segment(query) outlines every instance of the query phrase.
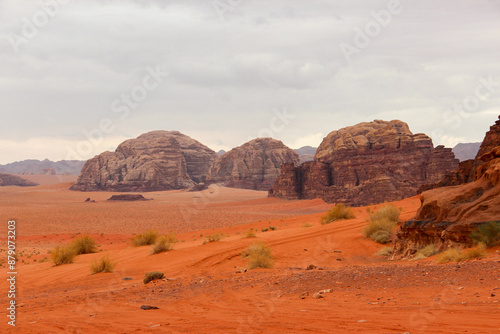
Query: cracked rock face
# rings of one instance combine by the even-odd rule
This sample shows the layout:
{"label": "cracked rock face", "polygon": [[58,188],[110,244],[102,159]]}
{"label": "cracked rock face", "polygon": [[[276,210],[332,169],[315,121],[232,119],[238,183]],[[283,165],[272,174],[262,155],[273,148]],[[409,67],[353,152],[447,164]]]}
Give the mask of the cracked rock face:
{"label": "cracked rock face", "polygon": [[122,192],[141,191],[155,191],[190,188],[201,182],[205,182],[210,167],[217,157],[215,152],[199,142],[177,131],[152,131],[144,134],[135,139],[128,140],[119,145],[115,152],[105,152],[91,159],[86,162],[76,183],[72,186],[70,190],[91,191],[118,191]]}
{"label": "cracked rock face", "polygon": [[270,138],[259,138],[250,141],[223,154],[211,167],[208,179],[208,183],[219,183],[231,187],[258,190],[269,190],[276,180],[280,172],[281,166],[285,163],[290,163],[297,166],[300,162],[299,155],[280,141]]}
{"label": "cracked rock face", "polygon": [[331,132],[323,141],[317,150],[314,161],[305,163],[298,167],[284,166],[277,181],[269,192],[270,196],[285,198],[321,198],[329,203],[342,202],[351,205],[358,206],[397,200],[416,195],[420,186],[440,180],[445,174],[458,167],[458,161],[451,150],[442,146],[434,148],[431,138],[424,134],[413,134],[406,123],[397,120],[389,121],[376,121],[362,123]]}

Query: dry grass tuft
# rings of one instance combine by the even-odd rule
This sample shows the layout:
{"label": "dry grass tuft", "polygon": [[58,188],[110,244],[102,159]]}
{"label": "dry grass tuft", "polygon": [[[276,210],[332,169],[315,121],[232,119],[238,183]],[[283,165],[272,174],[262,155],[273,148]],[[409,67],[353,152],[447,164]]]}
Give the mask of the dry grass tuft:
{"label": "dry grass tuft", "polygon": [[400,210],[393,205],[389,204],[379,209],[370,215],[370,220],[367,226],[364,228],[363,233],[365,236],[379,243],[384,244],[391,242],[389,236],[393,231],[397,224],[399,217]]}
{"label": "dry grass tuft", "polygon": [[156,271],[152,272],[147,272],[143,280],[144,284],[146,284],[153,280],[160,279],[164,278],[164,273]]}
{"label": "dry grass tuft", "polygon": [[379,251],[375,253],[375,255],[380,256],[391,256],[393,253],[393,247],[384,247],[379,250]]}
{"label": "dry grass tuft", "polygon": [[92,274],[100,273],[101,272],[112,272],[115,266],[115,263],[110,260],[109,255],[104,255],[100,257],[100,258],[93,261],[90,267]]}
{"label": "dry grass tuft", "polygon": [[171,241],[176,240],[174,236],[168,235],[163,235],[158,238],[152,247],[151,252],[153,254],[157,254],[163,252],[170,251],[173,247],[173,242]]}
{"label": "dry grass tuft", "polygon": [[261,268],[273,268],[273,259],[270,247],[267,246],[263,243],[259,242],[251,245],[246,248],[242,253],[243,258],[248,258],[248,269]]}
{"label": "dry grass tuft", "polygon": [[225,236],[221,233],[218,232],[213,234],[205,237],[206,238],[203,244],[220,241]]}
{"label": "dry grass tuft", "polygon": [[320,222],[322,225],[331,223],[337,220],[351,219],[356,217],[355,216],[351,207],[347,206],[347,207],[342,203],[337,203],[333,208],[328,211],[326,215],[321,218]]}
{"label": "dry grass tuft", "polygon": [[55,265],[57,266],[59,265],[72,263],[74,258],[77,254],[75,252],[74,248],[69,245],[65,245],[67,246],[57,246],[50,252],[51,254],[51,258]]}
{"label": "dry grass tuft", "polygon": [[251,229],[246,231],[243,237],[244,238],[254,238],[256,237],[256,233],[254,229],[252,227]]}
{"label": "dry grass tuft", "polygon": [[461,251],[455,248],[451,248],[440,254],[436,258],[436,263],[443,263],[464,261],[474,259],[480,259],[486,257],[487,253],[486,250],[486,246],[483,244],[479,244],[478,246]]}
{"label": "dry grass tuft", "polygon": [[75,239],[71,242],[69,247],[73,248],[75,252],[76,255],[94,253],[97,251],[97,245],[93,238],[88,235],[84,235]]}
{"label": "dry grass tuft", "polygon": [[136,247],[154,244],[156,240],[158,237],[158,232],[154,230],[149,230],[144,233],[139,235],[134,236],[131,240],[132,243],[134,247]]}

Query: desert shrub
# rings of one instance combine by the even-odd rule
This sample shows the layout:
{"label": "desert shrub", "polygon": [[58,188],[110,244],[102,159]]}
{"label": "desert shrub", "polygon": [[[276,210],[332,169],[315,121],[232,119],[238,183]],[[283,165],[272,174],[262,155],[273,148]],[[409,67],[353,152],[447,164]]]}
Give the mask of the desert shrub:
{"label": "desert shrub", "polygon": [[384,247],[379,250],[379,251],[375,253],[375,255],[380,256],[389,256],[393,254],[393,247]]}
{"label": "desert shrub", "polygon": [[484,244],[479,244],[478,246],[471,248],[463,250],[461,258],[462,261],[472,259],[482,258],[486,257],[487,254],[486,249],[486,245]]}
{"label": "desert shrub", "polygon": [[271,252],[271,248],[267,246],[263,243],[254,243],[246,248],[241,255],[245,258],[249,257],[248,258],[248,269],[261,268],[272,268],[273,264],[273,258]]}
{"label": "desert shrub", "polygon": [[492,221],[481,225],[477,228],[470,234],[470,238],[477,244],[482,243],[488,247],[492,247],[500,245],[500,221]]}
{"label": "desert shrub", "polygon": [[370,215],[370,220],[373,221],[383,219],[387,219],[390,221],[397,222],[399,218],[400,212],[400,210],[393,205],[389,204],[382,207]]}
{"label": "desert shrub", "polygon": [[88,235],[84,235],[77,238],[71,242],[69,247],[73,248],[75,252],[76,255],[94,253],[97,251],[97,245],[93,238]]}
{"label": "desert shrub", "polygon": [[244,238],[254,238],[256,237],[256,233],[255,233],[254,229],[249,229],[251,230],[246,231],[243,237]]}
{"label": "desert shrub", "polygon": [[393,231],[397,224],[399,217],[400,210],[394,206],[390,204],[384,206],[371,214],[368,225],[364,228],[363,233],[365,236],[375,241],[376,242],[384,244],[390,242],[389,236]]}
{"label": "desert shrub", "polygon": [[266,228],[262,228],[261,230],[262,232],[266,232],[270,229]]}
{"label": "desert shrub", "polygon": [[101,272],[112,272],[114,268],[115,264],[115,263],[111,261],[108,255],[104,255],[100,257],[100,258],[93,261],[90,267],[92,274],[100,273]]}
{"label": "desert shrub", "polygon": [[390,242],[390,232],[389,232],[385,230],[381,229],[376,231],[370,235],[370,239],[371,239],[376,242],[382,244],[386,244]]}
{"label": "desert shrub", "polygon": [[308,223],[306,223],[301,227],[307,228],[308,227],[312,227],[312,225]]}
{"label": "desert shrub", "polygon": [[63,264],[67,264],[72,263],[74,258],[76,254],[74,249],[68,245],[64,246],[56,246],[51,252],[51,258],[55,265],[57,266]]}
{"label": "desert shrub", "polygon": [[451,248],[441,253],[436,256],[436,262],[438,263],[442,263],[455,262],[460,261],[462,257],[462,253],[458,249],[454,248]]}
{"label": "desert shrub", "polygon": [[205,241],[204,240],[203,244],[208,243],[220,241],[220,240],[225,236],[221,233],[218,232],[211,235],[207,235]]}
{"label": "desert shrub", "polygon": [[165,252],[171,250],[173,245],[172,240],[172,238],[166,235],[164,235],[159,237],[153,245],[151,251],[152,254],[159,254],[157,253]]}
{"label": "desert shrub", "polygon": [[270,226],[269,229],[273,231],[277,230],[278,228],[274,226]]}
{"label": "desert shrub", "polygon": [[145,233],[134,236],[131,240],[132,243],[135,247],[154,244],[156,240],[158,237],[158,232],[154,230],[149,230],[145,232]]}
{"label": "desert shrub", "polygon": [[354,214],[351,207],[347,206],[347,207],[342,203],[337,203],[333,208],[328,211],[326,215],[321,218],[320,223],[323,224],[328,224],[334,221],[339,220],[355,218]]}
{"label": "desert shrub", "polygon": [[156,271],[152,272],[147,272],[143,280],[144,284],[150,283],[149,282],[157,279],[161,279],[164,277],[164,273]]}

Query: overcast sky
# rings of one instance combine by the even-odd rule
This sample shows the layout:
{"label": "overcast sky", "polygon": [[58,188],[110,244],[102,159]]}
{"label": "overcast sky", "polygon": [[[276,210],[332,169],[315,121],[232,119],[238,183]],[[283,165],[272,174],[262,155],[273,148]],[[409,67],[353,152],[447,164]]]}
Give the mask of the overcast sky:
{"label": "overcast sky", "polygon": [[409,1],[230,0],[202,1],[103,1],[51,0],[37,1],[0,0],[0,164],[30,158],[58,160],[69,158],[87,159],[106,150],[114,150],[120,142],[152,130],[179,130],[215,150],[232,148],[258,136],[273,136],[294,149],[305,145],[317,146],[329,132],[364,121],[399,119],[408,123],[414,133],[423,132],[432,137],[435,145],[454,146],[457,142],[479,142],[500,113],[500,0]]}

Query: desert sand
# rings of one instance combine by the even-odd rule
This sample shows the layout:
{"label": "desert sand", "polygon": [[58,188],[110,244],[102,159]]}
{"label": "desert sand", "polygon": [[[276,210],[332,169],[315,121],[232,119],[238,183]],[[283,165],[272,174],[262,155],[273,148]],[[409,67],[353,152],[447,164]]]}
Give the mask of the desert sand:
{"label": "desert sand", "polygon": [[[357,218],[319,225],[320,218],[331,206],[320,200],[290,201],[267,197],[266,192],[216,187],[200,192],[174,191],[143,193],[151,201],[110,203],[106,199],[117,193],[68,191],[71,183],[57,183],[28,188],[0,187],[0,219],[4,222],[14,218],[17,223],[17,309],[18,315],[16,328],[7,325],[6,312],[2,307],[4,321],[0,326],[1,333],[470,333],[500,333],[500,249],[492,248],[486,259],[447,264],[436,264],[432,257],[418,261],[390,261],[374,254],[383,246],[363,237],[361,231],[366,224],[367,212],[365,207],[354,209]],[[89,234],[99,243],[99,253],[78,256],[72,264],[54,266],[48,258],[50,249],[69,242],[80,234]],[[179,241],[171,251],[150,256],[150,246],[132,247],[129,238],[150,228],[176,233]],[[247,261],[241,257],[242,250],[255,241],[262,241],[272,248],[275,266],[271,269],[256,269],[245,271]],[[117,263],[113,272],[91,275],[89,264],[103,254],[107,254]],[[414,217],[420,203],[418,196],[393,203],[402,209],[401,221]],[[150,271],[164,271],[166,279],[143,284],[144,273]],[[203,244],[205,236],[215,232],[223,233],[228,236],[218,242]],[[6,264],[2,263],[0,291],[8,291]],[[241,238],[250,227],[257,231],[257,238]],[[312,298],[314,293],[326,289],[333,289],[321,299]],[[7,292],[0,295],[0,305],[7,305]],[[155,310],[141,310],[141,305],[157,306]],[[270,226],[278,228],[265,232],[260,230]],[[6,241],[6,229],[2,229],[1,238]],[[2,259],[6,258],[5,245],[1,250]],[[316,269],[305,270],[312,264]],[[96,202],[84,202],[88,198]]]}

